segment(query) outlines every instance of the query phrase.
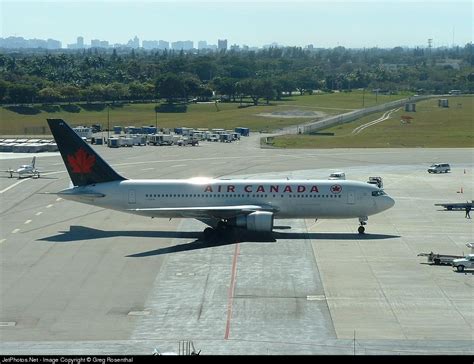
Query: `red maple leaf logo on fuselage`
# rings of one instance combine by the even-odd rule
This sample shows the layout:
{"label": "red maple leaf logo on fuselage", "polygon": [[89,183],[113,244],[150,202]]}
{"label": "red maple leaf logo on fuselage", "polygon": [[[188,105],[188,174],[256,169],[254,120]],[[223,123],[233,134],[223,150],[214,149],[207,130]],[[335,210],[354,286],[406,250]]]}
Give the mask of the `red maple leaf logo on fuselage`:
{"label": "red maple leaf logo on fuselage", "polygon": [[89,155],[82,147],[73,155],[68,155],[67,158],[69,163],[72,168],[72,173],[83,173],[87,174],[92,172],[91,168],[94,166],[96,159],[94,155]]}

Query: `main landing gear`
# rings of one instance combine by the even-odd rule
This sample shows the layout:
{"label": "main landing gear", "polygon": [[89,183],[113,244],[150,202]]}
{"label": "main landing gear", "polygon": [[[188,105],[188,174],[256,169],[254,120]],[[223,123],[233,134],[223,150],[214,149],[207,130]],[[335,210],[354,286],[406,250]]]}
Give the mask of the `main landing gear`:
{"label": "main landing gear", "polygon": [[204,229],[203,234],[205,240],[211,240],[218,237],[220,235],[230,228],[230,227],[226,221],[220,220],[217,224],[216,228],[208,227]]}
{"label": "main landing gear", "polygon": [[360,226],[358,228],[358,233],[360,234],[364,234],[365,232],[365,227],[363,226],[367,225],[367,223],[368,217],[361,217],[359,218]]}

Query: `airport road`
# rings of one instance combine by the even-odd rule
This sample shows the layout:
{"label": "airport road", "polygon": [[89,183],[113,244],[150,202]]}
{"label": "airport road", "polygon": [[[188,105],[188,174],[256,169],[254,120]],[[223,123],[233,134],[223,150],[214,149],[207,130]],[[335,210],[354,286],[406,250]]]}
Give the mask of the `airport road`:
{"label": "airport road", "polygon": [[[280,230],[274,234],[274,241],[219,241],[212,245],[198,241],[204,225],[194,220],[149,219],[62,200],[52,193],[66,187],[69,181],[60,156],[38,156],[37,167],[52,172],[36,180],[0,179],[1,219],[0,252],[0,354],[151,354],[154,349],[177,352],[179,340],[191,340],[203,354],[352,354],[354,334],[356,339],[356,354],[474,354],[472,347],[474,321],[473,272],[460,274],[445,266],[429,266],[418,253],[431,251],[449,254],[469,253],[465,244],[473,239],[473,221],[464,218],[464,213],[440,211],[433,203],[465,201],[473,198],[473,149],[375,149],[291,150],[259,149],[256,135],[233,144],[203,143],[198,147],[140,147],[113,149],[98,145],[99,154],[128,178],[185,178],[197,176],[258,178],[326,178],[331,171],[343,170],[349,179],[366,180],[370,176],[383,176],[386,192],[397,200],[394,208],[369,218],[366,236],[356,235],[357,220],[278,220],[275,225],[292,225],[292,230]],[[449,162],[453,173],[438,175],[427,174],[426,169],[432,162]],[[0,160],[0,170],[30,162],[31,156],[22,159]]]}

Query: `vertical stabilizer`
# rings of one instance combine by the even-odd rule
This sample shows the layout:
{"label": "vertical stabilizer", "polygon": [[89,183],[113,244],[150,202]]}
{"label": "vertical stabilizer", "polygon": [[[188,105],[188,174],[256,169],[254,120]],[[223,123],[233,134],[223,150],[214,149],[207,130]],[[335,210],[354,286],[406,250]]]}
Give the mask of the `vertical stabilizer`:
{"label": "vertical stabilizer", "polygon": [[97,183],[125,180],[125,178],[121,176],[113,169],[62,119],[47,119],[48,124],[54,137],[61,155],[66,167],[72,182],[76,186],[82,186]]}

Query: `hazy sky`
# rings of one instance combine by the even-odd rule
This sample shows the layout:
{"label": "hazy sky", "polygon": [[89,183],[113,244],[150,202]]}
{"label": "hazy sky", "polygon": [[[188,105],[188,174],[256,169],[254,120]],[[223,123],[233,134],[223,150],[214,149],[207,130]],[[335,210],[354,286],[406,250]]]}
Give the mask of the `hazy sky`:
{"label": "hazy sky", "polygon": [[429,38],[433,39],[433,46],[465,45],[473,39],[473,1],[445,1],[427,0],[411,1],[407,0],[329,1],[312,0],[302,1],[258,1],[242,0],[238,2],[222,0],[206,1],[111,1],[107,0],[83,1],[10,1],[0,0],[1,37],[20,36],[25,38],[56,39],[65,44],[75,43],[77,36],[82,35],[87,45],[91,39],[107,40],[112,43],[125,43],[136,35],[142,40],[193,40],[196,48],[198,40],[205,40],[210,44],[217,44],[217,39],[227,39],[229,47],[233,43],[260,46],[274,42],[284,45],[327,47],[344,46],[349,48],[362,47],[426,46]]}

